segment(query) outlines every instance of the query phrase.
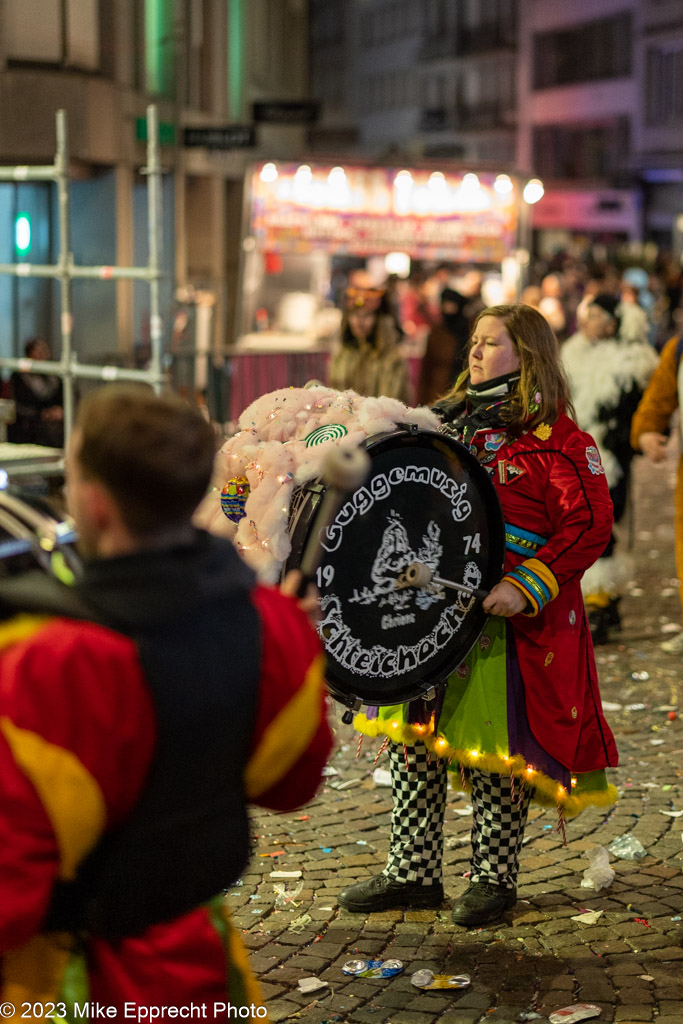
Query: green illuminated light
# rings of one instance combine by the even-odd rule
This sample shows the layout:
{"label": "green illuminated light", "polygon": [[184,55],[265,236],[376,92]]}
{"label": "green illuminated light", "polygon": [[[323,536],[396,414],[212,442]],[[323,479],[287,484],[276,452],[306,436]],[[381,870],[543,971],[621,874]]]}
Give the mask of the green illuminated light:
{"label": "green illuminated light", "polygon": [[229,110],[231,119],[238,120],[242,117],[244,81],[244,5],[243,0],[229,0],[228,23],[228,90]]}
{"label": "green illuminated light", "polygon": [[145,7],[145,49],[147,81],[147,90],[152,93],[159,93],[161,89],[162,72],[161,65],[161,32],[163,0],[146,0]]}
{"label": "green illuminated light", "polygon": [[30,218],[28,214],[22,212],[17,215],[15,219],[14,229],[15,241],[15,250],[17,257],[24,257],[29,254],[31,247],[31,241],[32,235]]}
{"label": "green illuminated light", "polygon": [[175,72],[175,57],[176,37],[174,25],[174,0],[144,0],[145,24],[145,57],[146,85],[148,93],[174,98],[176,89]]}

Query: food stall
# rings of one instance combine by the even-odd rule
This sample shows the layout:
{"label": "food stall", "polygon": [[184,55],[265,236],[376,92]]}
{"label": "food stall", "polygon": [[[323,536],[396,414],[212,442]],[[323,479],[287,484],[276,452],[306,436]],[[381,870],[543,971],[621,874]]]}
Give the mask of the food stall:
{"label": "food stall", "polygon": [[[278,357],[278,375],[287,374],[289,361],[296,359],[308,376],[324,379],[327,349],[340,324],[339,299],[351,271],[363,267],[379,285],[392,273],[407,277],[416,260],[421,267],[451,266],[454,273],[477,268],[497,282],[499,299],[512,300],[520,293],[527,250],[527,224],[522,179],[516,174],[438,166],[401,167],[267,162],[255,164],[247,176],[239,289],[239,320],[234,351],[236,356]],[[253,375],[239,359],[233,369],[232,408],[242,406],[258,394],[248,377],[265,374],[254,362]],[[297,379],[273,380],[270,373],[268,387],[304,383]],[[268,363],[275,371],[275,358]]]}

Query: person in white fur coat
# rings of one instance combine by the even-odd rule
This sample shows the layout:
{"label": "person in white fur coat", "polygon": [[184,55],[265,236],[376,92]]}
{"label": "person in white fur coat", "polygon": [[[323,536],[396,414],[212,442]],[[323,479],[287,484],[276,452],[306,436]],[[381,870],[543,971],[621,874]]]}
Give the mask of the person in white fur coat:
{"label": "person in white fur coat", "polygon": [[[564,366],[569,378],[578,426],[592,435],[597,443],[614,507],[614,517],[616,524],[623,518],[627,503],[631,461],[634,453],[629,440],[631,419],[658,362],[657,354],[648,341],[648,324],[646,312],[636,305],[622,303],[610,294],[597,294],[586,307],[580,330],[565,342],[561,350]],[[629,560],[622,551],[616,549],[616,538],[613,533],[605,552],[583,576],[582,589],[594,643],[601,644],[609,640],[610,630],[620,628],[618,602],[629,573]]]}

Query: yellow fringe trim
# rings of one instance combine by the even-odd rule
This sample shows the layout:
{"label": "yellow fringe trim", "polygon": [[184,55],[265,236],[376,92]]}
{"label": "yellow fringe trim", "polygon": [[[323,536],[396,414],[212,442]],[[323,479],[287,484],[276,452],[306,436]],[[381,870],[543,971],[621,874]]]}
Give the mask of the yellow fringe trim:
{"label": "yellow fringe trim", "polygon": [[385,719],[367,719],[364,714],[356,714],[353,724],[356,730],[370,737],[386,736],[395,743],[412,743],[419,742],[426,743],[433,728],[429,725],[413,725],[390,721]]}
{"label": "yellow fringe trim", "polygon": [[[617,802],[618,797],[617,788],[610,784],[605,790],[587,791],[574,796],[563,786],[542,772],[529,767],[521,755],[509,756],[490,753],[480,753],[451,747],[443,737],[436,737],[429,725],[407,724],[378,719],[368,720],[364,714],[357,714],[354,719],[354,728],[363,734],[372,737],[385,736],[395,743],[410,745],[420,742],[440,759],[447,760],[453,759],[465,767],[478,768],[486,772],[505,775],[514,774],[515,778],[534,787],[533,802],[543,806],[562,808],[565,819],[574,817],[588,806],[611,806]],[[452,776],[451,783],[455,789],[463,789],[460,777],[456,771]]]}

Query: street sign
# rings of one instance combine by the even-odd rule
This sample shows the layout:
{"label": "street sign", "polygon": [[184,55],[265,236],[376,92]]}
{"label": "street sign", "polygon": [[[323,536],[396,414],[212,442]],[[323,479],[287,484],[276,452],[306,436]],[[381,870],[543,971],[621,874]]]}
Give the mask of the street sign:
{"label": "street sign", "polygon": [[[174,145],[176,140],[176,129],[173,123],[160,121],[158,126],[159,130],[159,141],[161,145]],[[147,141],[147,120],[143,116],[135,119],[136,133],[136,139],[140,141]]]}
{"label": "street sign", "polygon": [[260,122],[310,124],[317,120],[319,112],[319,104],[315,102],[303,101],[274,101],[270,102],[254,102],[253,107],[253,120]]}
{"label": "street sign", "polygon": [[227,125],[229,126],[190,127],[184,128],[183,141],[185,147],[203,147],[211,149],[227,149],[253,147],[255,143],[255,130],[253,125]]}

